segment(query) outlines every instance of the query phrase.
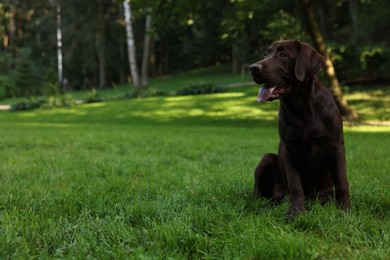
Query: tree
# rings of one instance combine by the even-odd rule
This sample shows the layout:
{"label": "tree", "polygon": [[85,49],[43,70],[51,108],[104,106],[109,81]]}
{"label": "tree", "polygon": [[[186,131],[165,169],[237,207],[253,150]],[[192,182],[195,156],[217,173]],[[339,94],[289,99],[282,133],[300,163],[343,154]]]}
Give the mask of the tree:
{"label": "tree", "polygon": [[130,5],[128,1],[124,1],[123,3],[125,20],[126,26],[127,44],[128,50],[128,56],[130,68],[130,71],[132,79],[134,86],[138,89],[140,89],[141,85],[139,79],[138,71],[137,62],[135,54],[135,45],[132,26],[131,17],[131,10]]}
{"label": "tree", "polygon": [[13,55],[14,57],[15,55],[15,35],[16,27],[15,22],[16,10],[17,12],[15,5],[11,2],[13,1],[7,1],[9,5],[9,10],[8,14],[9,18],[9,23],[8,27],[9,33],[8,35],[7,46],[8,44],[10,48]]}
{"label": "tree", "polygon": [[57,24],[57,52],[58,72],[58,83],[60,88],[62,88],[63,78],[63,64],[62,45],[62,30],[61,25],[61,7],[60,0],[57,0],[56,6]]}
{"label": "tree", "polygon": [[358,5],[357,0],[348,0],[349,12],[350,12],[351,20],[352,27],[355,35],[358,33],[359,26],[358,23]]}
{"label": "tree", "polygon": [[101,88],[105,87],[107,83],[106,74],[106,22],[104,10],[104,1],[100,0],[99,2],[98,0],[98,8],[97,8],[99,28],[97,32],[96,39],[97,49],[99,64],[99,88]]}
{"label": "tree", "polygon": [[147,13],[145,24],[144,48],[143,51],[142,70],[141,81],[142,87],[147,87],[148,83],[148,76],[149,60],[151,41],[151,35],[152,19],[151,8],[148,8]]}
{"label": "tree", "polygon": [[347,102],[342,93],[336,74],[333,64],[331,60],[330,55],[326,48],[325,42],[316,20],[315,14],[310,2],[310,0],[300,0],[303,8],[304,14],[308,22],[309,30],[311,36],[318,50],[325,58],[325,67],[326,75],[331,85],[330,89],[333,95],[342,115],[348,118],[356,118],[357,114],[350,108]]}

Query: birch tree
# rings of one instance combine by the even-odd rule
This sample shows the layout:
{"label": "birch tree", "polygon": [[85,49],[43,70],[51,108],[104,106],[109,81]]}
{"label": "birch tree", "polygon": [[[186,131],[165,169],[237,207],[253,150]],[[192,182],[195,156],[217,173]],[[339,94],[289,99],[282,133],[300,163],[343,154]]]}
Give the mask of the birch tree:
{"label": "birch tree", "polygon": [[130,6],[129,1],[124,1],[123,3],[125,20],[126,28],[127,41],[128,57],[130,67],[130,71],[133,84],[138,90],[141,86],[138,71],[136,59],[135,45],[134,40],[132,27],[131,18],[131,10]]}
{"label": "birch tree", "polygon": [[63,65],[62,46],[62,42],[61,15],[61,7],[60,2],[61,1],[57,0],[56,6],[57,18],[57,50],[58,70],[58,82],[61,89],[62,89],[63,77]]}

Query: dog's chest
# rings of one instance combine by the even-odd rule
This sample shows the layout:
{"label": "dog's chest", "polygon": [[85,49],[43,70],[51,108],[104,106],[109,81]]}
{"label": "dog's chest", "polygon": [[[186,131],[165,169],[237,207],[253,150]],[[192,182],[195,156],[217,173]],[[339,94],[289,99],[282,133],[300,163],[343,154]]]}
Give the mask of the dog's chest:
{"label": "dog's chest", "polygon": [[295,165],[301,174],[309,173],[314,176],[313,174],[322,172],[327,170],[330,164],[328,164],[331,152],[331,148],[326,140],[321,138],[306,140],[290,142],[286,145],[286,150],[291,157],[295,164]]}
{"label": "dog's chest", "polygon": [[307,120],[298,117],[288,120],[284,117],[280,115],[279,122],[279,133],[282,140],[287,142],[291,140],[292,141],[307,141],[326,138],[329,134],[329,127],[322,121],[314,118]]}

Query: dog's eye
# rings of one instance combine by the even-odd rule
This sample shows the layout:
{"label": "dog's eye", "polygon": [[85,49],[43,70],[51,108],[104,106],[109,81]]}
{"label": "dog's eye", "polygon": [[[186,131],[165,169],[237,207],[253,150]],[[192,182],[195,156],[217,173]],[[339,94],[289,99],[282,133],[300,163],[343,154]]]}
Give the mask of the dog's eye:
{"label": "dog's eye", "polygon": [[284,59],[289,57],[287,55],[287,54],[283,52],[279,54],[279,57]]}
{"label": "dog's eye", "polygon": [[263,56],[266,57],[268,54],[266,51]]}

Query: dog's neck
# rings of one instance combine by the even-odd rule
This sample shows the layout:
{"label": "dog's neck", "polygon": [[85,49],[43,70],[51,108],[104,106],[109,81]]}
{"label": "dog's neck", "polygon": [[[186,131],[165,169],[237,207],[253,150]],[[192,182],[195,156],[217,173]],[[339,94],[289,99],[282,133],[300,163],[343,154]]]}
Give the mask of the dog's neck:
{"label": "dog's neck", "polygon": [[315,83],[319,80],[314,76],[309,78],[308,78],[303,82],[297,82],[295,90],[291,93],[280,99],[280,109],[288,113],[292,113],[302,118],[302,119],[309,118],[313,118],[313,109],[311,100],[317,84]]}
{"label": "dog's neck", "polygon": [[[296,84],[296,90],[288,96],[287,95],[280,100],[279,125],[283,123],[284,127],[294,125],[296,129],[300,129],[301,132],[290,133],[290,138],[306,139],[321,138],[327,135],[326,128],[324,124],[320,120],[318,111],[322,108],[319,107],[322,106],[320,97],[315,94],[321,91],[317,88],[321,88],[321,85],[316,77],[312,77]],[[287,129],[286,131],[287,135],[289,135]]]}

